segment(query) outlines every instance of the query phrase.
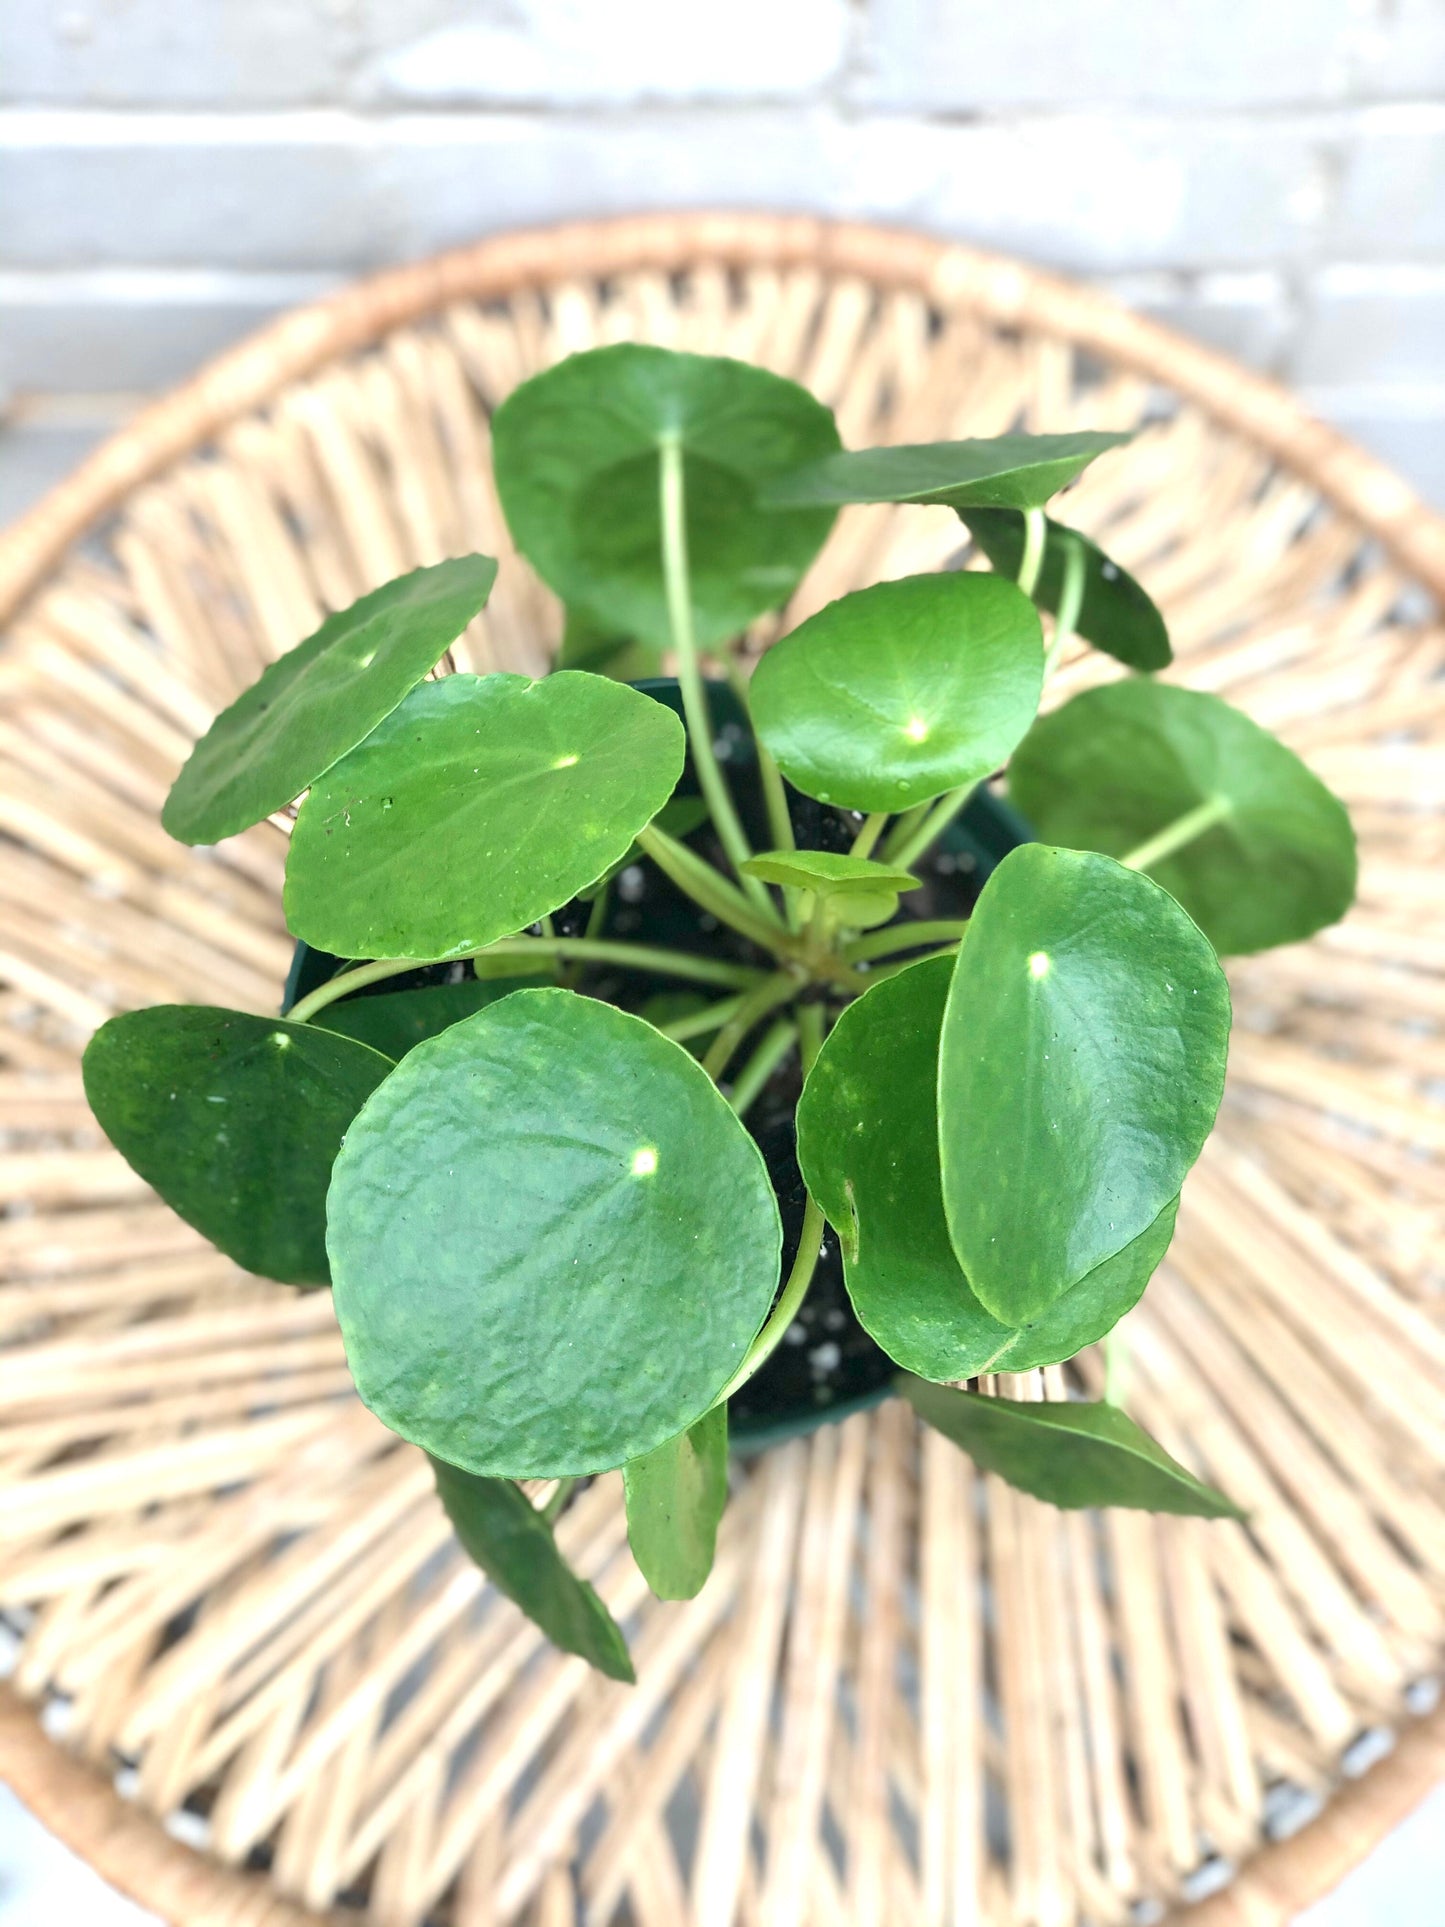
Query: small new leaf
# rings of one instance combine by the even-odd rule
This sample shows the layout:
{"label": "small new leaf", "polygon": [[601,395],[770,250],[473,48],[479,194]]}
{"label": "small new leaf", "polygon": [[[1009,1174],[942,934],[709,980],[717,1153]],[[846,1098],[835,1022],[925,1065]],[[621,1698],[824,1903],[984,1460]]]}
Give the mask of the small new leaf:
{"label": "small new leaf", "polygon": [[1068,1509],[1111,1506],[1170,1514],[1240,1519],[1246,1516],[1221,1492],[1190,1474],[1118,1408],[1102,1402],[1019,1402],[931,1384],[917,1379],[902,1379],[899,1386],[921,1419],[965,1451],[976,1463],[1018,1489],[1057,1507]]}
{"label": "small new leaf", "polygon": [[611,1679],[633,1684],[635,1676],[624,1637],[594,1588],[571,1571],[557,1547],[551,1526],[511,1480],[479,1477],[432,1457],[438,1494],[464,1549],[498,1589],[508,1597],[561,1649],[581,1656]]}
{"label": "small new leaf", "polygon": [[163,827],[182,843],[211,844],[242,831],[290,803],[359,743],[402,702],[485,605],[498,568],[490,557],[471,555],[421,569],[386,584],[326,620],[316,632],[280,658],[213,723],[176,779],[162,812]]}
{"label": "small new leaf", "polygon": [[746,860],[741,868],[766,882],[803,889],[822,896],[841,895],[875,896],[884,893],[900,894],[920,886],[920,879],[910,871],[886,863],[842,853],[805,849],[760,853]]}
{"label": "small new leaf", "polygon": [[705,1414],[691,1428],[623,1467],[624,1489],[629,1542],[638,1565],[656,1597],[672,1600],[692,1599],[702,1588],[713,1565],[718,1525],[727,1499],[727,1407],[721,1404]]}
{"label": "small new leaf", "polygon": [[1130,441],[1130,435],[1087,431],[1061,435],[1018,435],[841,452],[826,456],[771,483],[765,495],[768,503],[781,507],[867,503],[890,503],[1025,510],[1039,508],[1101,454]]}

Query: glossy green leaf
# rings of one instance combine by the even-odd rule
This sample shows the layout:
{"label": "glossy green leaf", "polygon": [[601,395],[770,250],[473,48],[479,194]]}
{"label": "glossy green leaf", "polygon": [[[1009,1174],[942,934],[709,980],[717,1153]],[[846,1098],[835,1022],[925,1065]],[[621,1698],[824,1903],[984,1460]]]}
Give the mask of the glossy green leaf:
{"label": "glossy green leaf", "polygon": [[890,923],[898,913],[899,895],[895,892],[875,892],[833,893],[824,900],[824,917],[827,928],[860,931],[875,928]]}
{"label": "glossy green leaf", "polygon": [[[673,795],[654,818],[654,826],[676,840],[682,840],[708,820],[708,806],[700,796]],[[612,881],[621,871],[642,858],[642,851],[633,843],[622,857],[605,871],[601,877],[578,893],[582,901],[593,901],[604,885]]]}
{"label": "glossy green leaf", "polygon": [[612,625],[601,621],[585,610],[574,606],[566,609],[563,633],[555,667],[562,669],[584,670],[629,682],[657,676],[660,672],[662,651],[659,647],[636,642]]}
{"label": "glossy green leaf", "polygon": [[90,1040],[82,1065],[86,1097],[107,1137],[136,1172],[184,1219],[245,1269],[284,1283],[320,1285],[328,1282],[324,1199],[343,1134],[364,1102],[394,1067],[390,1059],[360,1043],[305,1025],[207,1006],[158,1006],[111,1018]]}
{"label": "glossy green leaf", "polygon": [[472,980],[394,992],[348,997],[321,1009],[310,1021],[316,1026],[356,1039],[396,1061],[422,1042],[517,989],[539,987],[550,980],[533,976]]}
{"label": "glossy green leaf", "polygon": [[727,1499],[727,1407],[722,1405],[705,1414],[691,1428],[622,1468],[629,1540],[636,1562],[657,1598],[673,1600],[691,1599],[700,1591],[712,1568],[718,1527]]}
{"label": "glossy green leaf", "polygon": [[1106,857],[1028,843],[1010,853],[988,879],[957,957],[943,1024],[939,1068],[939,1118],[943,1197],[953,1246],[980,1302],[1002,1323],[1023,1326],[1153,1225],[1180,1189],[1212,1126],[1222,1093],[1230,1018],[1229,990],[1210,943],[1165,891]]}
{"label": "glossy green leaf", "polygon": [[348,956],[438,959],[475,949],[521,929],[571,899],[628,852],[636,835],[664,805],[683,768],[685,732],[668,708],[621,684],[580,672],[561,672],[538,682],[519,675],[456,675],[420,687],[359,747],[314,785],[298,816],[288,852],[285,903],[289,927],[315,947]]}
{"label": "glossy green leaf", "polygon": [[1199,806],[1218,801],[1222,818],[1182,848],[1148,865],[1149,873],[1179,901],[1224,955],[1251,952],[1302,939],[1345,915],[1357,884],[1355,840],[1346,809],[1294,753],[1240,712],[1215,696],[1166,684],[1127,680],[1082,694],[1036,724],[1017,752],[1010,773],[1010,797],[1048,841],[1123,857]]}
{"label": "glossy green leaf", "polygon": [[771,483],[765,499],[778,506],[886,503],[1025,509],[1041,507],[1100,455],[1129,441],[1130,435],[1087,431],[1056,435],[1008,435],[920,445],[894,446],[829,454]]}
{"label": "glossy green leaf", "polygon": [[1037,611],[1015,585],[990,574],[948,573],[911,577],[851,593],[827,606],[767,652],[750,681],[750,703],[756,731],[794,786],[822,802],[865,811],[899,811],[986,777],[1005,760],[1034,718],[1042,686],[1043,642]]}
{"label": "glossy green leaf", "polygon": [[744,861],[743,869],[767,882],[807,890],[816,895],[876,896],[890,891],[894,896],[918,887],[921,879],[908,870],[868,858],[811,849],[763,852]]}
{"label": "glossy green leaf", "polygon": [[479,1477],[435,1458],[431,1459],[439,1496],[464,1549],[500,1591],[513,1601],[561,1649],[580,1656],[611,1678],[631,1684],[636,1679],[623,1635],[593,1587],[573,1574],[558,1550],[551,1526],[511,1480]]}
{"label": "glossy green leaf", "polygon": [[638,1018],[559,988],[515,993],[413,1050],[354,1122],[335,1169],[327,1213],[336,1305],[351,1369],[362,1397],[392,1429],[467,1471],[517,1477],[593,1473],[640,1457],[695,1422],[727,1382],[765,1318],[778,1282],[781,1236],[777,1207],[759,1150],[693,1057]]}
{"label": "glossy green leaf", "polygon": [[900,1387],[920,1417],[966,1452],[977,1464],[1030,1495],[1063,1509],[1112,1506],[1172,1514],[1239,1519],[1245,1516],[1223,1493],[1194,1477],[1116,1407],[1105,1403],[1012,1401],[909,1379]]}
{"label": "glossy green leaf", "polygon": [[951,956],[926,959],[875,985],[843,1012],[810,1073],[797,1112],[797,1151],[805,1182],[840,1236],[848,1291],[861,1325],[907,1371],[935,1380],[964,1379],[991,1370],[1020,1371],[1066,1359],[1103,1336],[1140,1297],[1172,1236],[1177,1200],[1170,1200],[1152,1226],[1019,1329],[1005,1324],[986,1311],[969,1285],[951,1246],[941,1190],[936,1092],[941,1028],[953,971]]}
{"label": "glossy green leaf", "polygon": [[832,414],[801,387],[752,365],[636,344],[622,344],[575,355],[521,385],[492,418],[493,456],[499,494],[516,544],[546,582],[571,605],[586,605],[589,624],[658,648],[672,641],[662,579],[658,449],[666,439],[681,441],[692,601],[699,646],[733,637],[757,615],[784,602],[826,537],[834,517],[829,510],[763,510],[756,491],[772,477],[839,446]]}
{"label": "glossy green leaf", "polygon": [[498,567],[491,558],[472,554],[418,570],[386,584],[326,620],[316,632],[280,658],[213,723],[179,774],[162,811],[162,824],[172,836],[187,844],[208,844],[236,834],[290,803],[359,743],[404,700],[485,605]]}
{"label": "glossy green leaf", "polygon": [[[1074,628],[1079,635],[1119,661],[1141,672],[1159,671],[1172,661],[1172,651],[1163,617],[1142,586],[1083,533],[1048,518],[1043,559],[1032,599],[1045,609],[1057,614],[1066,578],[1069,548],[1076,547],[1084,563],[1083,596]],[[1020,510],[969,508],[959,514],[994,569],[1014,579],[1019,574],[1025,547],[1025,518]]]}

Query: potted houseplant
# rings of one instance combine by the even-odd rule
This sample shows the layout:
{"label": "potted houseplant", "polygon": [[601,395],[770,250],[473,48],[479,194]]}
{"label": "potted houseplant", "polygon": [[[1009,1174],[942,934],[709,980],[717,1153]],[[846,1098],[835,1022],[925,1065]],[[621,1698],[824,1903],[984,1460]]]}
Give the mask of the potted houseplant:
{"label": "potted houseplant", "polygon": [[[382,1420],[431,1454],[442,1499],[470,1553],[558,1644],[629,1678],[623,1634],[557,1552],[551,1524],[576,1479],[622,1467],[633,1551],[660,1596],[689,1597],[705,1582],[727,1490],[730,1411],[755,1439],[892,1388],[983,1465],[1044,1500],[1223,1515],[1234,1507],[1163,1452],[1109,1400],[1016,1404],[961,1385],[1066,1359],[1105,1336],[1140,1296],[1167,1249],[1182,1182],[1212,1126],[1222,1089],[1231,1007],[1219,956],[1297,940],[1344,914],[1355,888],[1354,840],[1343,808],[1286,748],[1220,700],[1152,680],[1171,658],[1164,623],[1138,583],[1044,506],[1122,436],[1072,434],[843,452],[830,413],[797,385],[738,362],[623,345],[576,356],[517,389],[493,420],[496,481],[517,546],[568,607],[561,669],[548,678],[433,673],[488,598],[496,564],[468,555],[401,577],[329,619],[221,714],[171,789],[163,821],[181,841],[208,845],[292,808],[285,914],[300,945],[285,1017],[172,1005],[113,1018],[86,1051],[87,1096],[116,1148],[185,1217],[246,1268],[299,1286],[330,1284],[357,1389]],[[737,639],[794,588],[846,501],[946,506],[990,565],[878,584],[838,600],[782,638],[746,680]],[[1136,672],[1037,716],[1045,680],[1074,636]],[[982,787],[1007,763],[1011,820]]]}

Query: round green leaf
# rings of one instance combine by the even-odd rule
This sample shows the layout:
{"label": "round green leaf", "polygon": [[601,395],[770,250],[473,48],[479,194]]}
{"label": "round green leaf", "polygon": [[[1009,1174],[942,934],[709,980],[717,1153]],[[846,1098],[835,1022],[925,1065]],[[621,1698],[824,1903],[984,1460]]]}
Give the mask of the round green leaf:
{"label": "round green leaf", "polygon": [[1114,1405],[1078,1401],[1036,1402],[1013,1401],[911,1380],[900,1387],[921,1418],[962,1448],[975,1462],[1026,1493],[1061,1508],[1116,1506],[1169,1514],[1240,1519],[1246,1516],[1224,1494],[1194,1477]]}
{"label": "round green leaf", "polygon": [[763,656],[749,688],[756,731],[794,787],[824,803],[865,811],[901,811],[940,794],[981,781],[1006,759],[1035,716],[1042,686],[1043,636],[1034,605],[1011,582],[974,572],[914,576],[845,595],[802,624]]}
{"label": "round green leaf", "polygon": [[1129,680],[1084,693],[1036,724],[1015,755],[1010,771],[1010,797],[1046,840],[1123,857],[1201,805],[1217,801],[1226,812],[1219,821],[1173,853],[1149,864],[1149,873],[1181,903],[1223,955],[1247,953],[1302,939],[1343,916],[1353,899],[1356,882],[1356,843],[1346,809],[1293,752],[1219,697],[1166,684]]}
{"label": "round green leaf", "polygon": [[847,854],[808,849],[762,852],[744,861],[742,868],[766,882],[808,890],[816,895],[876,896],[883,893],[899,894],[920,886],[920,879],[912,873],[893,865]]}
{"label": "round green leaf", "polygon": [[894,446],[830,454],[776,480],[768,488],[766,500],[776,506],[829,505],[878,502],[966,507],[1039,508],[1101,454],[1130,441],[1130,435],[1086,431],[1059,435],[1008,435],[920,445]]}
{"label": "round green leaf", "polygon": [[329,1277],[325,1244],[325,1203],[330,1174],[343,1134],[362,1104],[393,1068],[390,1059],[358,1042],[304,1025],[206,1006],[158,1006],[112,1018],[91,1038],[82,1065],[86,1097],[107,1137],[136,1172],[184,1219],[245,1269],[287,1284],[325,1284]]}
{"label": "round green leaf", "polygon": [[892,922],[898,912],[899,896],[895,891],[835,893],[826,898],[824,908],[825,923],[828,928],[856,931],[876,928]]}
{"label": "round green leaf", "polygon": [[759,1150],[693,1057],[638,1018],[562,989],[517,992],[412,1051],[353,1124],[334,1174],[328,1209],[336,1304],[351,1369],[362,1397],[392,1429],[469,1472],[518,1477],[594,1473],[640,1457],[695,1422],[728,1382],[769,1310],[778,1282],[781,1236],[777,1207]]}
{"label": "round green leaf", "polygon": [[[1163,669],[1173,658],[1164,618],[1140,584],[1083,533],[1047,518],[1044,553],[1033,600],[1056,615],[1064,587],[1070,546],[1076,547],[1084,563],[1083,597],[1074,626],[1077,633],[1113,658],[1143,673]],[[969,508],[958,513],[995,570],[1014,579],[1019,573],[1025,548],[1025,520],[1019,510]]]}
{"label": "round green leaf", "polygon": [[439,1497],[465,1551],[499,1590],[514,1602],[560,1649],[580,1655],[609,1677],[631,1684],[635,1677],[623,1635],[593,1587],[572,1572],[558,1550],[550,1524],[511,1480],[480,1478],[433,1458],[432,1463]]}
{"label": "round green leaf", "polygon": [[723,1404],[704,1414],[690,1429],[623,1467],[628,1537],[637,1564],[657,1598],[678,1600],[695,1597],[705,1583],[714,1561],[717,1530],[727,1499],[728,1408]]}
{"label": "round green leaf", "polygon": [[936,1092],[941,1028],[953,970],[952,957],[928,958],[872,987],[841,1014],[808,1078],[797,1112],[798,1157],[807,1186],[840,1235],[848,1292],[863,1328],[900,1366],[930,1380],[964,1379],[991,1370],[1020,1371],[1066,1359],[1103,1336],[1141,1296],[1172,1235],[1178,1200],[1171,1200],[1151,1227],[1019,1329],[1005,1324],[986,1311],[969,1285],[950,1242],[941,1189]]}
{"label": "round green leaf", "polygon": [[485,605],[498,567],[489,557],[469,555],[415,571],[388,583],[328,619],[309,637],[268,667],[260,678],[218,717],[182,769],[162,810],[162,824],[173,837],[187,844],[210,844],[242,831],[284,807],[369,734],[425,676]]}
{"label": "round green leaf", "polygon": [[419,687],[368,739],[314,785],[297,818],[288,856],[284,903],[290,928],[315,947],[346,956],[438,959],[472,950],[517,931],[571,899],[627,853],[637,833],[662,808],[682,771],[685,733],[671,710],[624,685],[584,672],[562,672],[538,682],[512,674],[451,676]]}
{"label": "round green leaf", "polygon": [[1230,1021],[1228,986],[1208,940],[1164,890],[1106,857],[1028,844],[1009,854],[986,883],[957,957],[943,1024],[939,1068],[939,1118],[943,1196],[952,1244],[980,1301],[1000,1322],[1017,1327],[1037,1318],[1067,1290],[1146,1231],[1178,1192],[1214,1121],[1222,1092]]}
{"label": "round green leaf", "polygon": [[321,1009],[311,1020],[314,1025],[353,1038],[397,1062],[413,1047],[515,990],[542,986],[549,979],[534,977],[470,979],[457,983],[370,995],[351,995]]}
{"label": "round green leaf", "polygon": [[772,477],[839,446],[832,413],[796,384],[741,362],[629,343],[576,354],[517,388],[492,419],[493,457],[499,494],[517,547],[567,604],[585,606],[590,630],[661,648],[672,643],[661,566],[659,448],[668,439],[681,442],[693,615],[700,647],[733,636],[761,613],[784,602],[823,543],[834,519],[830,510],[763,510],[756,491]]}

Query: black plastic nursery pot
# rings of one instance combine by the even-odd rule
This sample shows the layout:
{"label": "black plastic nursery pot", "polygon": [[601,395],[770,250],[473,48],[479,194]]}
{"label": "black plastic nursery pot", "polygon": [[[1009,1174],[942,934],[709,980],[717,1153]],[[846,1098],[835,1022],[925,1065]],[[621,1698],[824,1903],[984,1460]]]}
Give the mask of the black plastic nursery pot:
{"label": "black plastic nursery pot", "polygon": [[[829,1233],[803,1306],[780,1346],[729,1403],[730,1438],[735,1449],[751,1453],[865,1409],[887,1397],[898,1368],[862,1328],[848,1298],[839,1246]],[[968,916],[989,874],[1009,851],[1030,838],[1027,825],[1006,805],[982,787],[916,869],[924,884],[905,899],[898,923]],[[637,863],[616,877],[599,935],[753,963],[767,960],[751,944],[701,910],[652,865]],[[782,1276],[786,1277],[801,1234],[806,1196],[796,1156],[794,1114],[802,1083],[796,1058],[773,1075],[744,1120],[760,1148],[778,1197],[784,1236]],[[739,700],[727,683],[707,685],[717,751],[755,848],[767,848],[770,841],[753,740]],[[631,973],[590,966],[573,982],[585,992],[663,1023],[701,1005],[702,995]],[[788,789],[789,806],[799,846],[847,851],[862,819],[853,813],[825,806]],[[298,942],[285,988],[283,1012],[343,967],[343,960]],[[462,982],[473,975],[471,963],[440,963],[357,990],[353,999]],[[593,903],[577,900],[552,915],[558,936],[580,935],[592,916]],[[681,694],[675,679],[650,679],[633,686],[682,714]],[[684,839],[702,854],[717,861],[720,852],[708,824]],[[699,794],[689,757],[678,794]]]}

